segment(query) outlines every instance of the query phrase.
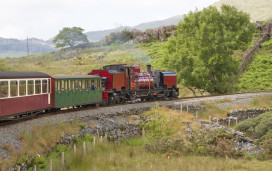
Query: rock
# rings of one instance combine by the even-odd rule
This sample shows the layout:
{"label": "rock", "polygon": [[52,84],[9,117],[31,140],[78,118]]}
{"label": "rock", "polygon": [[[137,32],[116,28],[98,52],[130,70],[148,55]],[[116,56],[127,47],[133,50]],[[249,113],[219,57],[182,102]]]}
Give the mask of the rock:
{"label": "rock", "polygon": [[102,55],[97,57],[93,59],[92,60],[94,61],[103,59],[105,56]]}
{"label": "rock", "polygon": [[172,25],[168,26],[163,26],[158,28],[152,29],[148,29],[144,32],[138,30],[134,30],[132,31],[132,35],[133,39],[134,39],[139,43],[148,43],[154,38],[160,41],[166,41],[168,37],[172,36],[173,35],[173,31],[176,30],[176,26]]}
{"label": "rock", "polygon": [[272,22],[270,23],[266,23],[262,25],[260,29],[263,33],[268,35],[271,36],[272,34]]}

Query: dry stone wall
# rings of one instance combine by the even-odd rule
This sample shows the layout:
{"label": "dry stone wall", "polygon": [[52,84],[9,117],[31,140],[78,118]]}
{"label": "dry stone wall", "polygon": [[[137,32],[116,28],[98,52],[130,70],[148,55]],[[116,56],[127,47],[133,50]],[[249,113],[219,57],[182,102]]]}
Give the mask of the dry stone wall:
{"label": "dry stone wall", "polygon": [[250,118],[254,118],[260,115],[261,114],[271,111],[272,111],[272,108],[252,108],[250,109],[242,109],[232,110],[226,115],[229,117],[223,118],[210,118],[213,123],[218,123],[220,125],[224,125],[231,126],[235,125],[240,122]]}

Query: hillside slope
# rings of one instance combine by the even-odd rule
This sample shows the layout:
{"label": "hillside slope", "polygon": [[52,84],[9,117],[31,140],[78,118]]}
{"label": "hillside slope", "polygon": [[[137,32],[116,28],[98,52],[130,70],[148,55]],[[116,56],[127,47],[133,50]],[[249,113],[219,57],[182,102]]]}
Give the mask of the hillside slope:
{"label": "hillside slope", "polygon": [[[1,38],[0,36],[0,58],[3,57],[13,57],[26,56],[27,54],[27,40],[9,39]],[[52,46],[55,46],[49,41],[44,41],[39,39],[33,38],[32,38],[28,40],[29,53],[30,55],[35,54],[46,52],[58,50]]]}
{"label": "hillside slope", "polygon": [[264,42],[261,46],[262,48],[258,51],[260,52],[255,53],[254,58],[252,62],[247,68],[246,72],[243,73],[239,79],[237,85],[238,91],[253,91],[268,90],[272,90],[272,81],[271,83],[272,77],[272,67],[271,69],[272,63],[272,39],[268,40],[270,41]]}
{"label": "hillside slope", "polygon": [[151,29],[161,27],[161,26],[176,25],[180,22],[179,21],[183,19],[183,15],[178,15],[170,18],[168,18],[164,20],[160,20],[149,22],[143,23],[138,25],[132,28],[142,31],[145,31],[147,29]]}
{"label": "hillside slope", "polygon": [[[162,20],[153,21],[144,23],[142,23],[133,27],[131,27],[125,26],[124,29],[131,30],[136,29],[142,31],[144,31],[148,29],[159,28],[157,27],[172,25],[176,25],[180,22],[179,21],[183,19],[183,15],[178,15],[173,17],[172,17]],[[107,29],[109,30],[96,31],[92,31],[84,33],[87,34],[88,38],[88,40],[92,42],[96,42],[101,40],[106,36],[110,34],[110,33],[115,31],[115,29]]]}
{"label": "hillside slope", "polygon": [[250,14],[252,22],[265,20],[272,19],[272,0],[232,0],[221,0],[213,4],[215,6],[218,8],[220,8],[222,4],[227,4],[232,5],[241,10]]}

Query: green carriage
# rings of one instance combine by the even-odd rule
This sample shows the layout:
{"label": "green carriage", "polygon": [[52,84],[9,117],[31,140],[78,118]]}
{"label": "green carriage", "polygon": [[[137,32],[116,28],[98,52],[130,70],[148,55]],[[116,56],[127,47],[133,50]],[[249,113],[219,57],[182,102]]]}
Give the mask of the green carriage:
{"label": "green carriage", "polygon": [[54,76],[52,79],[52,87],[55,91],[52,95],[52,101],[52,105],[53,103],[55,108],[61,108],[75,106],[80,106],[94,104],[98,104],[102,102],[102,96],[101,77],[88,75],[83,75],[81,76]]}

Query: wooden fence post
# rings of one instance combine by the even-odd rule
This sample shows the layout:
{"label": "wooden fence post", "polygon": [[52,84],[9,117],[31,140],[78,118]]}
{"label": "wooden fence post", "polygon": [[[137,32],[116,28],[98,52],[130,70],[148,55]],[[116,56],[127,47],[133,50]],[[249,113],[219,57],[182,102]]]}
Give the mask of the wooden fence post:
{"label": "wooden fence post", "polygon": [[34,164],[33,171],[37,171],[36,165],[35,166]]}
{"label": "wooden fence post", "polygon": [[94,136],[93,143],[95,147],[95,138]]}
{"label": "wooden fence post", "polygon": [[145,143],[145,129],[143,127],[142,132],[142,136],[143,146]]}
{"label": "wooden fence post", "polygon": [[229,118],[228,127],[230,127],[230,116]]}
{"label": "wooden fence post", "polygon": [[105,133],[105,140],[107,143],[107,133]]}
{"label": "wooden fence post", "polygon": [[20,171],[20,166],[16,166],[16,171]]}
{"label": "wooden fence post", "polygon": [[189,107],[187,102],[187,114],[189,111]]}
{"label": "wooden fence post", "polygon": [[76,155],[76,144],[74,144],[74,155]]}
{"label": "wooden fence post", "polygon": [[86,144],[84,140],[83,145],[83,155],[86,155]]}
{"label": "wooden fence post", "polygon": [[99,132],[97,127],[97,135],[99,138]]}
{"label": "wooden fence post", "polygon": [[62,152],[62,167],[64,167],[64,152]]}
{"label": "wooden fence post", "polygon": [[50,160],[50,169],[48,170],[52,171],[53,170],[52,157]]}
{"label": "wooden fence post", "polygon": [[180,108],[181,112],[182,114],[183,103],[180,104],[181,108],[181,110]]}

